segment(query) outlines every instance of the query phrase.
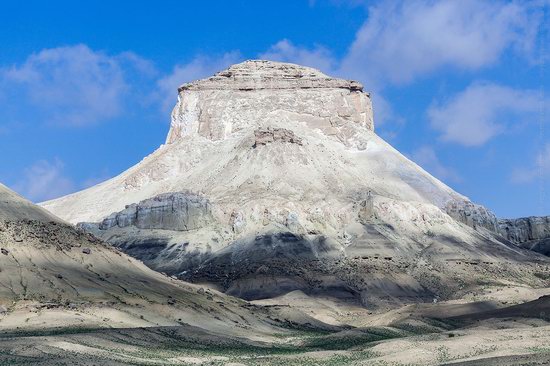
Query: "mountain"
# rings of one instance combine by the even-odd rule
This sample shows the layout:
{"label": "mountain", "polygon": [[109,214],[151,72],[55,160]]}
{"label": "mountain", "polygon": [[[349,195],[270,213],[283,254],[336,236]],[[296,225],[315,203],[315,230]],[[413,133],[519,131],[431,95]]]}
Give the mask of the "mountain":
{"label": "mountain", "polygon": [[31,203],[8,188],[0,183],[0,221],[11,220],[33,220],[49,222],[56,222],[61,223],[63,221],[44,209]]}
{"label": "mountain", "polygon": [[493,213],[453,190],[398,152],[375,133],[371,97],[358,82],[332,78],[314,69],[292,64],[253,60],[234,65],[209,78],[181,85],[166,143],[138,164],[116,177],[83,191],[43,203],[43,208],[105,240],[153,268],[192,282],[210,284],[227,293],[251,300],[276,297],[297,290],[312,296],[324,296],[372,307],[457,298],[487,286],[515,285],[540,287],[548,284],[548,258],[521,248],[502,235],[499,222]]}
{"label": "mountain", "polygon": [[527,249],[532,250],[545,255],[550,256],[550,216],[540,217],[533,217],[513,219],[502,219],[498,221],[500,234],[504,237],[517,245]]}
{"label": "mountain", "polygon": [[[53,328],[67,332],[76,329],[83,331],[90,328],[133,328],[138,327],[181,326],[194,327],[208,333],[221,334],[225,337],[253,337],[258,334],[280,331],[281,327],[288,328],[289,320],[309,322],[311,326],[321,323],[296,313],[279,314],[276,309],[250,309],[250,304],[227,296],[211,289],[186,283],[156,272],[139,262],[89,234],[79,230],[19,196],[0,184],[0,338],[6,332],[43,332]],[[0,356],[0,362],[6,360]]]}

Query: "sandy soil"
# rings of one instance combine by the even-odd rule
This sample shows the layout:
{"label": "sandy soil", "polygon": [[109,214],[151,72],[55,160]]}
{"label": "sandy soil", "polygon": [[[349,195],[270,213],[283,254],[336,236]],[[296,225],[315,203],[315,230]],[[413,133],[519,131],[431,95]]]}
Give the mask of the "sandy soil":
{"label": "sandy soil", "polygon": [[[200,327],[186,324],[162,327],[145,325],[145,328],[87,329],[70,327],[36,330],[4,330],[0,335],[0,364],[81,365],[231,365],[434,365],[449,364],[470,365],[542,365],[550,363],[550,297],[546,296],[524,304],[501,307],[495,306],[495,302],[430,304],[405,307],[385,314],[374,314],[364,310],[341,307],[330,313],[330,317],[342,326],[322,329],[313,326],[309,328],[290,323],[286,329],[281,327],[278,331],[263,332],[251,327],[247,332],[231,332],[224,328]],[[296,313],[291,303],[288,308],[272,305],[267,308],[279,308],[279,317],[288,321]],[[355,311],[356,323],[379,324],[376,326],[352,326],[341,321]],[[281,300],[287,301],[304,298],[302,294],[293,294]],[[321,300],[316,307],[331,308],[330,302]],[[316,304],[310,299],[304,299],[311,305]]]}

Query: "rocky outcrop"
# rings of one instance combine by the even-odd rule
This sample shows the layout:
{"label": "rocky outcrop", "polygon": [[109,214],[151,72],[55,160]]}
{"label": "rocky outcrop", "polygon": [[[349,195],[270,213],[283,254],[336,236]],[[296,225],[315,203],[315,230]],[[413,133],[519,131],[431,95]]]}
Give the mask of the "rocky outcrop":
{"label": "rocky outcrop", "polygon": [[364,200],[360,201],[359,206],[358,217],[361,223],[368,223],[369,221],[375,217],[374,205],[374,201],[372,193],[370,191],[367,193],[367,197]]}
{"label": "rocky outcrop", "polygon": [[254,131],[255,141],[253,147],[257,147],[261,145],[266,145],[270,143],[276,142],[291,143],[302,145],[302,139],[298,137],[291,131],[287,129],[281,128],[269,128],[264,129],[258,129]]}
{"label": "rocky outcrop", "polygon": [[515,243],[522,243],[534,240],[538,240],[550,238],[550,216],[538,217],[531,217],[512,219],[502,219],[498,220],[498,225],[500,234],[507,239]]}
{"label": "rocky outcrop", "polygon": [[[98,186],[43,204],[71,222],[101,222],[101,227],[82,225],[101,238],[159,271],[196,281],[210,281],[225,291],[249,298],[259,298],[275,294],[271,290],[283,283],[286,290],[322,291],[336,298],[351,293],[367,305],[377,301],[409,301],[450,298],[463,288],[474,288],[488,281],[517,280],[517,266],[522,267],[522,281],[537,284],[542,280],[524,264],[541,255],[521,249],[497,234],[496,218],[489,210],[473,203],[421,169],[373,132],[371,97],[355,82],[329,77],[316,70],[296,65],[264,61],[248,61],[231,67],[212,77],[181,86],[166,143],[136,166]],[[201,192],[201,197],[186,194],[177,204],[162,194],[182,186],[191,192]]]}
{"label": "rocky outcrop", "polygon": [[188,90],[198,91],[211,90],[241,90],[246,91],[270,89],[271,90],[290,89],[294,90],[299,89],[342,89],[361,92],[364,88],[358,81],[339,79],[330,77],[315,69],[294,64],[282,63],[264,60],[250,60],[232,66],[228,69],[220,72],[209,78],[184,84],[177,89],[180,92]]}
{"label": "rocky outcrop", "polygon": [[[0,238],[10,238],[10,240],[22,246],[26,246],[31,244],[35,248],[43,250],[52,248],[58,251],[68,251],[83,244],[94,245],[109,247],[97,238],[89,233],[82,230],[76,230],[70,225],[59,222],[46,222],[34,220],[18,220],[16,221],[8,221],[3,223],[3,230],[0,231]],[[7,248],[1,248],[0,252],[5,255],[11,253]],[[90,246],[84,249],[90,250]]]}
{"label": "rocky outcrop", "polygon": [[496,233],[498,232],[498,228],[497,217],[489,210],[483,206],[464,200],[461,201],[457,200],[450,200],[445,206],[445,210],[447,214],[456,220],[474,229],[482,227]]}
{"label": "rocky outcrop", "polygon": [[224,140],[239,132],[259,125],[264,128],[273,127],[273,116],[280,120],[295,120],[317,129],[329,136],[333,136],[349,146],[361,146],[355,140],[362,130],[374,130],[372,106],[370,96],[362,91],[362,85],[354,81],[332,78],[314,69],[297,65],[267,61],[253,60],[238,64],[209,78],[185,84],[179,88],[178,102],[172,113],[172,123],[166,142],[170,144],[190,135],[199,135],[211,140]]}
{"label": "rocky outcrop", "polygon": [[532,216],[532,217],[513,219],[502,219],[498,220],[499,232],[502,236],[512,242],[524,248],[532,250],[545,255],[550,255],[550,216],[536,217]]}
{"label": "rocky outcrop", "polygon": [[238,234],[242,232],[246,226],[246,221],[242,212],[238,211],[233,211],[230,217],[230,225],[234,233]]}
{"label": "rocky outcrop", "polygon": [[[112,214],[103,220],[99,225],[99,230],[107,230],[113,227],[117,226],[121,228],[130,226],[134,226],[141,229],[159,229],[179,231],[186,231],[196,229],[206,225],[212,220],[210,204],[207,199],[199,195],[186,192],[176,192],[163,194],[157,196],[140,202],[136,204],[129,205],[122,211]],[[86,229],[86,223],[82,223],[81,227]]]}
{"label": "rocky outcrop", "polygon": [[480,205],[475,204],[469,201],[458,201],[454,200],[447,202],[445,207],[446,213],[454,219],[475,229],[483,228],[491,231],[499,235],[520,247],[531,250],[538,253],[550,256],[550,216],[540,217],[532,217],[513,219],[497,219],[495,215],[488,209]]}

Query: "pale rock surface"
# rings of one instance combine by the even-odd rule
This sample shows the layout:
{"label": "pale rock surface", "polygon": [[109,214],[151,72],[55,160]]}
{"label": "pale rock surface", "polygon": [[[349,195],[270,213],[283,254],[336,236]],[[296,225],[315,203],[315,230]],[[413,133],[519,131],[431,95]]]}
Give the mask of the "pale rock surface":
{"label": "pale rock surface", "polygon": [[[9,336],[9,332],[41,332],[46,336],[51,330],[72,333],[80,329],[83,333],[90,328],[131,328],[187,326],[194,329],[212,333],[214,338],[221,333],[226,337],[243,337],[253,339],[265,334],[284,332],[290,321],[284,315],[256,306],[252,311],[244,301],[229,297],[212,289],[183,282],[154,271],[139,261],[128,256],[90,234],[73,227],[0,185],[0,329],[2,340],[18,338]],[[34,340],[25,350],[24,364],[42,364],[38,359],[50,360],[48,354],[36,349]],[[323,325],[311,318],[292,311],[287,313],[295,321]],[[17,363],[17,359],[3,349],[0,353],[0,363],[5,360],[9,364]],[[165,196],[176,208],[186,207],[175,203],[190,197],[176,195],[172,198]],[[159,217],[152,216],[153,223]],[[36,359],[31,354],[39,354]],[[66,364],[83,364],[70,362]],[[60,364],[52,360],[52,364]]]}
{"label": "pale rock surface", "polygon": [[[265,199],[274,203],[263,206],[275,212],[279,207],[296,204],[316,209],[326,205],[332,215],[370,190],[379,195],[400,200],[421,202],[442,207],[450,200],[465,199],[407,159],[373,133],[371,98],[356,83],[328,77],[300,66],[263,61],[249,61],[229,68],[236,71],[234,76],[215,83],[220,89],[215,89],[209,79],[195,82],[192,88],[181,87],[178,103],[174,110],[167,144],[121,175],[90,189],[44,203],[44,207],[74,223],[85,221],[98,221],[130,204],[167,192],[188,191],[200,193],[219,206],[222,201],[236,207]],[[285,87],[276,87],[276,77],[282,74],[291,79],[311,74],[320,76],[306,88],[294,89],[288,80]],[[232,87],[243,75],[259,73],[253,88]],[[302,218],[308,215],[309,208],[297,214]],[[222,210],[228,219],[233,210]],[[359,103],[351,102],[349,98],[359,99]],[[349,113],[341,112],[345,105]],[[192,102],[193,110],[186,108]]]}
{"label": "pale rock surface", "polygon": [[352,91],[362,91],[363,87],[359,82],[333,78],[328,76],[313,68],[287,63],[282,63],[263,60],[250,60],[242,63],[233,65],[226,70],[220,72],[213,76],[206,79],[184,84],[177,89],[180,93],[187,90],[243,90],[247,91],[268,90],[280,90],[287,89],[293,91],[301,89],[344,89]]}
{"label": "pale rock surface", "polygon": [[446,204],[445,209],[446,213],[448,214],[456,220],[465,224],[473,228],[483,227],[494,232],[498,232],[498,222],[496,216],[491,211],[484,207],[466,200],[461,201],[450,201]]}
{"label": "pale rock surface", "polygon": [[120,212],[111,214],[99,224],[99,229],[103,230],[107,230],[115,226],[122,227],[135,226],[142,229],[159,229],[181,231],[187,231],[197,229],[206,226],[212,219],[210,206],[207,199],[198,195],[186,192],[160,194],[153,198],[142,201],[138,204],[134,204],[128,205],[125,209]]}
{"label": "pale rock surface", "polygon": [[[96,225],[84,225],[92,232],[155,268],[189,280],[216,284],[224,291],[249,299],[276,296],[288,291],[323,292],[339,298],[359,299],[363,304],[406,301],[432,301],[434,296],[451,297],[476,286],[484,279],[517,281],[517,266],[522,267],[521,281],[534,285],[542,281],[534,274],[538,267],[527,263],[538,257],[507,242],[496,233],[496,219],[491,212],[454,191],[405,157],[374,133],[371,98],[358,83],[329,77],[313,69],[296,65],[266,61],[248,61],[229,68],[210,78],[183,85],[180,89],[166,143],[138,164],[116,177],[81,192],[43,203],[44,207],[69,222],[105,223],[111,228],[103,231]],[[150,214],[139,226],[127,218],[126,207],[139,206],[168,192],[191,192],[207,199],[212,220],[189,231],[166,230],[157,224],[159,217]],[[470,266],[477,266],[473,276]]]}
{"label": "pale rock surface", "polygon": [[302,146],[302,140],[293,133],[292,131],[280,128],[272,129],[268,127],[267,129],[258,129],[254,131],[255,141],[253,147],[257,147],[263,145],[275,142],[279,142],[294,143]]}
{"label": "pale rock surface", "polygon": [[263,128],[278,127],[276,122],[291,121],[312,129],[318,129],[326,135],[332,136],[349,146],[365,147],[365,142],[361,137],[361,130],[373,130],[373,121],[372,104],[369,95],[362,92],[362,85],[353,81],[331,78],[316,70],[300,66],[266,61],[248,61],[229,68],[210,78],[183,85],[179,89],[178,102],[172,114],[172,125],[166,141],[168,145],[186,136],[198,135],[214,141],[224,140],[233,136],[240,131],[259,127]]}

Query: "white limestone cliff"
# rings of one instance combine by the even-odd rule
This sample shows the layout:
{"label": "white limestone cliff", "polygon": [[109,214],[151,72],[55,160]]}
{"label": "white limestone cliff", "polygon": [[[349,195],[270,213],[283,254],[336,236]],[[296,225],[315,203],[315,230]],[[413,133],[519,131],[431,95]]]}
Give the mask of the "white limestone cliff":
{"label": "white limestone cliff", "polygon": [[[488,272],[478,276],[507,272],[509,260],[521,261],[533,255],[499,240],[496,219],[490,211],[473,203],[426,172],[375,134],[370,97],[357,82],[331,78],[313,69],[291,64],[255,60],[235,65],[209,78],[181,86],[166,143],[139,163],[116,177],[83,191],[41,204],[47,209],[69,222],[102,223],[82,226],[157,269],[179,275],[188,280],[218,283],[227,292],[248,298],[276,295],[290,289],[347,289],[364,300],[373,297],[430,298],[433,294],[448,295],[479,277],[466,275],[464,266],[470,263],[486,263]],[[189,215],[171,212],[174,205],[162,198],[165,193],[189,192],[209,202],[199,225],[188,226]],[[347,266],[362,266],[369,262],[367,269],[359,269],[350,275]],[[182,225],[162,226],[182,217]],[[134,216],[144,206],[139,226]],[[260,268],[266,280],[254,281]],[[326,279],[321,287],[315,279],[319,276]],[[388,263],[373,263],[379,258],[387,258]],[[438,278],[438,273],[445,273],[445,279]],[[526,282],[534,277],[525,273]]]}
{"label": "white limestone cliff", "polygon": [[[329,216],[338,216],[338,211],[360,199],[369,190],[381,198],[424,203],[442,207],[450,200],[466,200],[403,156],[375,134],[370,97],[357,82],[331,78],[313,69],[296,65],[265,61],[248,61],[233,66],[211,78],[184,85],[179,89],[179,100],[172,114],[172,121],[166,144],[132,168],[111,180],[81,192],[44,203],[44,207],[71,222],[98,221],[115,211],[120,211],[126,206],[162,193],[186,190],[202,193],[219,206],[224,201],[228,205],[223,214],[229,218],[234,207],[263,212],[265,207],[275,211],[280,207],[292,211],[292,205],[304,206],[297,213],[303,221],[310,210],[329,210]],[[291,134],[296,140],[278,140],[255,149],[258,133],[270,129]]]}
{"label": "white limestone cliff", "polygon": [[179,89],[178,102],[173,110],[171,127],[166,141],[168,145],[186,136],[198,135],[214,141],[224,140],[243,130],[260,127],[264,128],[273,127],[280,120],[290,120],[294,123],[310,128],[319,130],[327,136],[333,136],[348,146],[365,147],[365,141],[360,137],[363,129],[374,130],[372,106],[370,96],[362,91],[362,85],[354,81],[331,78],[316,70],[300,66],[266,61],[248,61],[231,67],[210,78],[182,85]]}

